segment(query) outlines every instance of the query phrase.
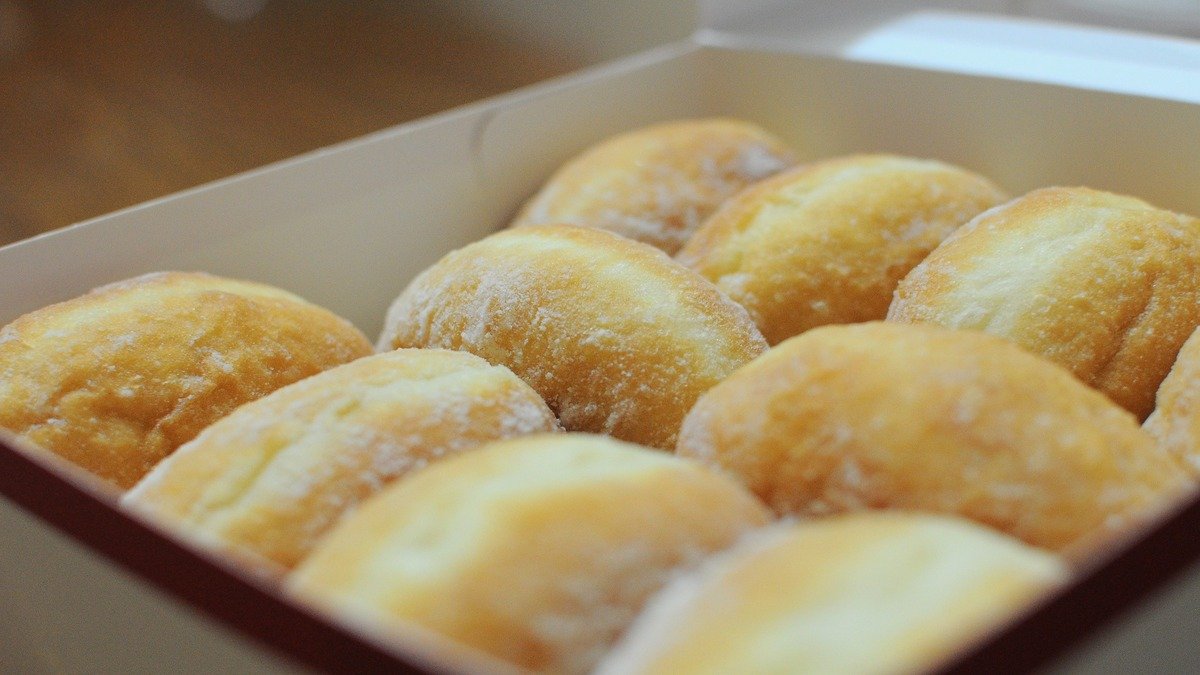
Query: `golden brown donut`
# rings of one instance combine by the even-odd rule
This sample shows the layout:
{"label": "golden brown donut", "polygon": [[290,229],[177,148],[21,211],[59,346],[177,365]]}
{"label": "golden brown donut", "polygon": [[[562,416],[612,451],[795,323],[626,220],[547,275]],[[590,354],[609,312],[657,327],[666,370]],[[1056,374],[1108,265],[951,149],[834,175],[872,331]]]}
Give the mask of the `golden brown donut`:
{"label": "golden brown donut", "polygon": [[781,141],[755,125],[738,120],[717,118],[668,122],[625,133],[603,141],[561,167],[523,208],[512,226],[566,223],[604,229],[655,246],[672,255],[722,202],[745,187],[796,163],[793,154]]}
{"label": "golden brown donut", "polygon": [[1184,465],[1157,447],[1131,415],[1054,364],[1034,356],[1001,339],[973,331],[954,331],[936,327],[877,322],[818,328],[782,343],[705,394],[683,422],[677,453],[719,465],[736,475],[780,514],[817,515],[873,509],[907,509],[956,514],[984,523],[1035,545],[1059,551],[1087,551],[1155,515],[1191,483]]}
{"label": "golden brown donut", "polygon": [[654,447],[672,449],[681,420],[701,393],[767,348],[746,312],[702,278],[650,247],[601,230],[562,226],[541,226],[503,231],[452,253],[416,278],[395,301],[388,313],[379,348],[436,347],[467,351],[510,368],[543,396],[568,431],[596,432]]}
{"label": "golden brown donut", "polygon": [[150,274],[99,288],[83,296],[27,314],[0,330],[0,426],[122,488],[130,487],[163,458],[204,428],[241,404],[260,397],[284,385],[373,352],[369,341],[349,322],[288,292],[265,285],[195,273],[167,272]]}
{"label": "golden brown donut", "polygon": [[510,371],[463,352],[405,349],[359,359],[290,385],[243,406],[212,425],[157,466],[123,498],[125,505],[163,519],[204,543],[258,556],[287,569],[294,567],[344,514],[392,481],[427,464],[496,439],[557,429],[557,421],[540,397]]}
{"label": "golden brown donut", "polygon": [[985,213],[954,233],[899,284],[888,318],[895,321],[933,323],[949,327],[978,329],[1006,338],[1069,369],[1084,382],[1100,390],[1143,420],[1152,410],[1156,389],[1168,372],[1180,347],[1200,322],[1200,220],[1153,207],[1137,199],[1083,188],[1040,189]]}
{"label": "golden brown donut", "polygon": [[1183,345],[1171,370],[1162,383],[1157,393],[1155,409],[1143,426],[1160,445],[1187,463],[1195,470],[1200,472],[1200,330],[1196,330]]}
{"label": "golden brown donut", "polygon": [[935,161],[885,155],[859,155],[828,160],[792,169],[748,188],[725,203],[684,246],[676,258],[710,280],[747,309],[770,344],[774,344],[816,326],[884,319],[897,282],[955,229],[980,212],[1003,201],[1005,195],[987,179],[957,167]]}
{"label": "golden brown donut", "polygon": [[698,570],[676,580],[657,595],[598,671],[598,675],[701,673],[905,673],[926,671],[1068,579],[1067,567],[1054,556],[964,520],[942,516],[891,513],[845,515],[798,524],[784,523],[748,537],[736,547],[716,555]]}
{"label": "golden brown donut", "polygon": [[741,534],[768,521],[768,511],[731,478],[680,458],[589,434],[532,435],[495,443],[436,464],[384,490],[343,521],[289,577],[291,591],[361,625],[376,625],[382,636],[414,623],[524,668],[542,672],[586,673],[632,620],[645,600],[675,572],[734,542]]}

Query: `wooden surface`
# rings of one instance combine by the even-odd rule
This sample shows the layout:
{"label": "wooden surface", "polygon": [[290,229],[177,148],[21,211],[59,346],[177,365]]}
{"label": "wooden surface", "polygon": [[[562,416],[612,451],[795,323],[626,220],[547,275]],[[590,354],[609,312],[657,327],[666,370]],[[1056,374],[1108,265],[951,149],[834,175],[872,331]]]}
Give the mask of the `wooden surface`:
{"label": "wooden surface", "polygon": [[[456,21],[443,4],[395,1],[231,0],[140,2],[98,1],[0,0],[0,245],[26,237],[556,75],[578,67],[570,55],[541,53]],[[248,19],[222,19],[219,8],[262,7]]]}

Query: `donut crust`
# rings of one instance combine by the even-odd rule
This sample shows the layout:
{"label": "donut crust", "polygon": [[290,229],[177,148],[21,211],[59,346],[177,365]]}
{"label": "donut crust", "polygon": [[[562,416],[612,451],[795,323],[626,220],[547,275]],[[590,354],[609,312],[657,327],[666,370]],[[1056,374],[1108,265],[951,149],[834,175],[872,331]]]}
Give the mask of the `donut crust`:
{"label": "donut crust", "polygon": [[769,512],[732,478],[673,456],[589,434],[531,435],[501,442],[440,462],[384,490],[339,525],[289,579],[290,590],[332,611],[376,624],[384,635],[413,622],[520,667],[543,672],[588,673],[648,598],[672,573],[732,544],[742,534],[767,522]]}
{"label": "donut crust", "polygon": [[757,126],[738,120],[717,118],[678,121],[659,124],[615,136],[597,144],[560,168],[522,209],[512,225],[571,224],[608,230],[674,254],[700,225],[721,203],[742,189],[796,163],[792,152],[779,140]]}
{"label": "donut crust", "polygon": [[688,415],[680,434],[678,453],[718,465],[738,476],[777,513],[809,516],[877,509],[919,510],[959,515],[996,528],[1037,546],[1080,556],[1130,530],[1172,503],[1192,482],[1184,464],[1154,444],[1131,415],[1054,364],[1034,356],[1004,340],[974,331],[955,331],[936,327],[877,322],[823,327],[785,341],[708,392]]}
{"label": "donut crust", "polygon": [[398,350],[357,360],[294,383],[237,409],[173,453],[124,496],[123,505],[163,520],[191,538],[234,554],[258,556],[283,569],[293,568],[341,517],[388,484],[428,464],[499,438],[558,430],[557,420],[539,396],[511,372],[467,353],[438,350]]}
{"label": "donut crust", "polygon": [[559,417],[566,430],[600,433],[651,447],[671,449],[684,416],[700,394],[767,348],[746,312],[700,276],[669,259],[662,252],[602,230],[562,226],[545,226],[505,230],[450,254],[415,279],[390,307],[379,348],[432,347],[467,351],[507,367],[537,390]]}
{"label": "donut crust", "polygon": [[104,286],[85,295],[29,313],[0,330],[0,425],[39,447],[60,456],[122,489],[132,486],[161,459],[237,406],[315,373],[372,353],[370,342],[349,322],[292,294],[263,284],[226,279],[201,273],[160,272]]}
{"label": "donut crust", "polygon": [[698,570],[674,581],[649,603],[646,610],[600,668],[596,675],[699,673],[905,673],[926,671],[1069,578],[1067,567],[1053,555],[964,520],[942,516],[902,513],[869,513],[774,526],[715,556]]}
{"label": "donut crust", "polygon": [[887,319],[980,330],[1005,338],[1064,367],[1144,420],[1154,407],[1154,395],[1184,342],[1200,322],[1200,220],[1153,207],[1137,199],[1084,188],[1048,188],[1037,190],[983,214],[954,233],[900,283]]}
{"label": "donut crust", "polygon": [[1184,461],[1200,476],[1200,328],[1183,345],[1172,368],[1157,392],[1155,409],[1143,426],[1156,440],[1158,444]]}
{"label": "donut crust", "polygon": [[1006,195],[985,178],[942,162],[887,155],[855,155],[804,165],[765,180],[735,195],[704,223],[678,254],[677,259],[706,277],[748,310],[771,345],[820,325],[884,319],[897,283],[950,233],[982,211],[1003,201]]}

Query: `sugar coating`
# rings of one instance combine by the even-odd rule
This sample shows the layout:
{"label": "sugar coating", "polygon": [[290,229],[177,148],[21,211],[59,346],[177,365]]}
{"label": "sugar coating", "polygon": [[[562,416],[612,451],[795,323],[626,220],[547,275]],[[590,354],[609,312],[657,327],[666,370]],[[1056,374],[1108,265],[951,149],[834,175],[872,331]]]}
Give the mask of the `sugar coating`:
{"label": "sugar coating", "polygon": [[707,282],[654,249],[603,231],[563,226],[514,228],[452,253],[414,280],[390,308],[378,347],[434,347],[467,351],[494,363],[506,365],[543,396],[568,430],[601,433],[659,448],[672,448],[679,423],[699,394],[767,348],[745,311]]}
{"label": "sugar coating", "polygon": [[841,672],[872,673],[916,672],[928,669],[1068,578],[1068,569],[1056,557],[968,521],[940,516],[896,513],[852,514],[798,523],[787,521],[754,533],[673,582],[657,595],[598,670],[598,675],[694,672]]}
{"label": "sugar coating", "polygon": [[372,352],[369,341],[347,321],[284,291],[264,285],[193,273],[163,272],[114,283],[80,297],[27,314],[3,329],[0,344],[0,428],[5,428],[125,489],[133,484],[155,464],[210,423],[241,405],[289,383]]}
{"label": "sugar coating", "polygon": [[1002,337],[1059,364],[1144,420],[1154,408],[1154,395],[1182,345],[1200,322],[1200,220],[1156,208],[1133,198],[1082,188],[1045,188],[985,212],[954,233],[899,283],[887,319],[980,330]]}
{"label": "sugar coating", "polygon": [[1143,426],[1158,442],[1160,446],[1187,462],[1196,472],[1200,473],[1200,336],[1200,330],[1196,330],[1184,344],[1172,368],[1162,383],[1156,395],[1156,407]]}
{"label": "sugar coating", "polygon": [[678,253],[677,259],[714,282],[734,300],[745,306],[772,345],[816,326],[884,319],[897,282],[954,230],[980,212],[1004,200],[1004,194],[987,179],[957,167],[939,162],[887,155],[856,155],[807,164],[781,173],[735,195],[711,216]]}
{"label": "sugar coating", "polygon": [[496,443],[440,463],[390,487],[345,520],[288,581],[292,591],[349,616],[370,617],[384,632],[415,623],[521,667],[544,672],[587,673],[636,615],[644,601],[680,569],[690,567],[768,520],[767,510],[729,477],[678,458],[590,434],[533,435]]}
{"label": "sugar coating", "polygon": [[223,548],[236,548],[289,569],[302,559],[326,531],[363,500],[405,474],[492,440],[558,429],[557,421],[538,395],[504,367],[493,366],[470,354],[437,350],[400,350],[364,358],[306,379],[242,407],[211,426],[163,462],[124,497],[124,504],[162,519],[198,539]]}
{"label": "sugar coating", "polygon": [[562,167],[525,206],[513,226],[563,224],[604,229],[657,247],[673,255],[700,225],[724,201],[742,189],[796,163],[792,153],[782,142],[755,126],[733,119],[685,120],[657,125],[613,137],[593,147]]}
{"label": "sugar coating", "polygon": [[1088,553],[1156,514],[1192,486],[1191,472],[1141,430],[1129,414],[1061,369],[1004,341],[978,332],[878,322],[816,329],[780,344],[712,389],[699,400],[682,426],[676,453],[730,470],[780,514],[817,515],[875,509],[906,509],[958,514],[1000,529],[1037,546],[1076,554]]}

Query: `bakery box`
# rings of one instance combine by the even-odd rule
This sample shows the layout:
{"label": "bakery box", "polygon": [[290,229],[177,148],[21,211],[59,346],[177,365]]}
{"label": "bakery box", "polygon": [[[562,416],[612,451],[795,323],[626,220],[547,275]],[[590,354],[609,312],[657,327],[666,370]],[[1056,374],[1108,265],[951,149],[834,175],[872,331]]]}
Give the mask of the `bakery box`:
{"label": "bakery box", "polygon": [[[866,150],[932,157],[977,169],[1015,194],[1040,186],[1080,184],[1130,194],[1173,210],[1200,215],[1200,42],[895,3],[849,20],[814,3],[786,8],[765,2],[705,4],[702,29],[691,38],[563,78],[405,125],[0,248],[0,322],[111,281],[162,269],[199,270],[278,285],[347,317],[369,335],[378,334],[386,307],[411,277],[446,253],[503,226],[523,200],[565,159],[607,135],[665,119],[722,115],[753,121],[788,140],[805,160]],[[0,437],[0,577],[0,672],[158,672],[167,668],[211,672],[383,671],[477,671],[473,657],[416,634],[385,644],[296,606],[267,584],[127,516],[83,474],[21,451],[16,441]],[[1200,655],[1192,646],[1200,635],[1200,506],[1200,499],[1173,514],[1042,605],[946,664],[952,670],[1053,668],[1084,672],[1200,669]],[[1012,3],[973,3],[968,9],[995,9]]]}

